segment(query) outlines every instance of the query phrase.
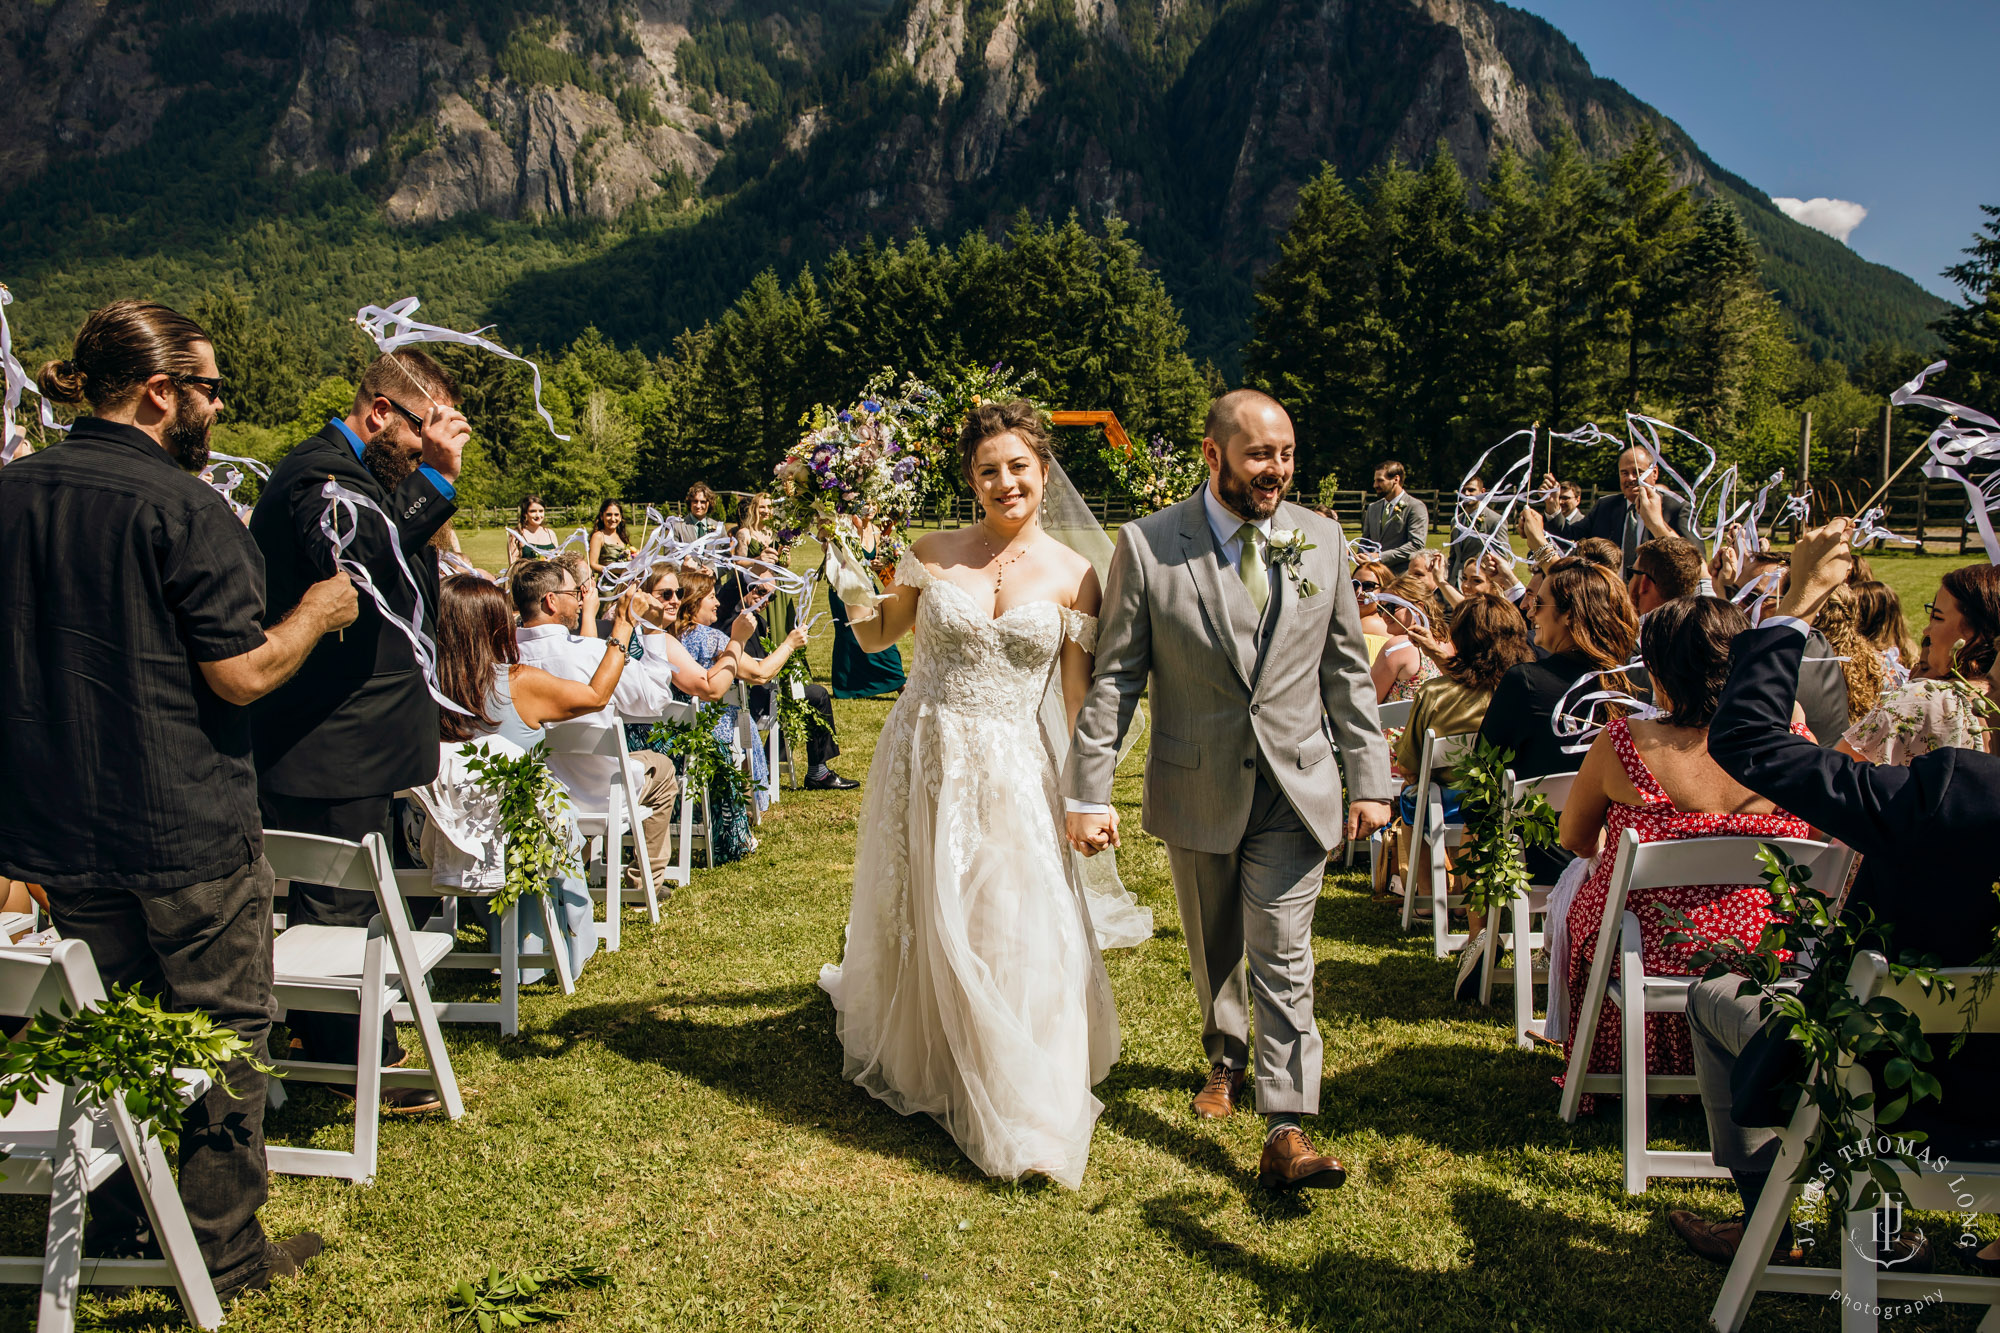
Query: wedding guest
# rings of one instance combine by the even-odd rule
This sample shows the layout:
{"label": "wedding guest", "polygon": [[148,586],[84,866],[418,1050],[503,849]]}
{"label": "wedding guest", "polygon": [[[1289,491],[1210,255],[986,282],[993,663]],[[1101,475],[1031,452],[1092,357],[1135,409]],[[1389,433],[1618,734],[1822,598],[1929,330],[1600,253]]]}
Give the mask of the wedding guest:
{"label": "wedding guest", "polygon": [[540,496],[530,494],[520,504],[517,528],[507,534],[508,542],[507,562],[509,567],[525,559],[547,559],[553,556],[559,548],[559,539],[554,531],[546,522],[546,508]]}
{"label": "wedding guest", "polygon": [[1586,535],[1607,540],[1620,549],[1620,576],[1629,576],[1638,548],[1650,537],[1678,536],[1691,539],[1690,516],[1683,501],[1658,486],[1659,470],[1647,448],[1633,446],[1618,455],[1618,492],[1601,497],[1586,517]]}
{"label": "wedding guest", "polygon": [[[1793,553],[1793,576],[1774,616],[1733,640],[1729,678],[1709,729],[1708,753],[1730,778],[1851,846],[1862,855],[1848,901],[1890,927],[1892,951],[1934,955],[1944,967],[1972,965],[2000,932],[2000,899],[1993,894],[1992,831],[2000,821],[2000,758],[1964,749],[1939,748],[1899,766],[1866,763],[1805,743],[1788,726],[1806,628],[1832,590],[1845,582],[1852,520],[1843,518],[1803,533]],[[1739,977],[1699,982],[1689,996],[1688,1017],[1694,1038],[1695,1070],[1717,1165],[1730,1170],[1748,1215],[1755,1207],[1777,1159],[1778,1141],[1769,1126],[1789,1122],[1768,1077],[1785,1073],[1774,1054],[1785,1033],[1766,1029],[1758,995],[1742,995]],[[2000,1094],[2000,1038],[1973,1034],[1960,1052],[1930,1066],[1944,1087],[1941,1101],[1915,1103],[1896,1124],[1897,1133],[1925,1132],[1929,1150],[1946,1158],[1993,1161],[2000,1150],[1992,1113]],[[1741,1242],[1741,1221],[1717,1222],[1677,1209],[1668,1221],[1697,1254],[1727,1264]]]}
{"label": "wedding guest", "polygon": [[1577,542],[1573,555],[1590,563],[1616,571],[1621,566],[1621,556],[1617,544],[1606,539],[1594,537],[1585,537]]}
{"label": "wedding guest", "polygon": [[1701,548],[1692,541],[1677,537],[1649,539],[1638,548],[1627,583],[1627,589],[1638,615],[1643,618],[1663,603],[1695,595],[1706,574]]}
{"label": "wedding guest", "polygon": [[1825,640],[1845,683],[1846,723],[1856,723],[1866,717],[1880,702],[1887,679],[1887,671],[1880,654],[1859,630],[1858,600],[1851,584],[1835,590],[1823,605],[1814,627]]}
{"label": "wedding guest", "polygon": [[1913,669],[1918,657],[1915,641],[1909,632],[1898,594],[1885,583],[1865,581],[1854,585],[1858,606],[1858,620],[1860,631],[1885,657],[1894,652],[1896,661],[1906,670]]}
{"label": "wedding guest", "polygon": [[[1421,768],[1426,730],[1447,737],[1479,732],[1501,681],[1515,668],[1532,661],[1534,654],[1521,613],[1503,598],[1485,593],[1466,598],[1450,616],[1447,642],[1440,642],[1431,632],[1412,626],[1407,635],[1439,663],[1439,674],[1417,688],[1409,724],[1391,744],[1394,772],[1406,784],[1414,783]],[[1408,859],[1400,854],[1415,821],[1416,802],[1425,796],[1406,785],[1399,800],[1399,865]],[[1433,776],[1449,789],[1449,772]]]}
{"label": "wedding guest", "polygon": [[692,540],[723,532],[723,522],[716,513],[718,496],[706,483],[696,481],[685,494],[686,517],[681,523],[687,534],[679,540]]}
{"label": "wedding guest", "polygon": [[[1510,766],[1518,780],[1576,771],[1582,755],[1564,752],[1568,740],[1554,731],[1555,710],[1566,694],[1611,689],[1630,694],[1633,685],[1624,671],[1634,651],[1639,626],[1627,591],[1613,570],[1574,555],[1555,562],[1543,576],[1543,587],[1520,607],[1532,630],[1538,657],[1511,668],[1501,682],[1479,730],[1480,739],[1514,753]],[[1554,883],[1569,859],[1566,853],[1534,848],[1526,856],[1535,883]]]}
{"label": "wedding guest", "polygon": [[[532,561],[516,568],[509,589],[521,623],[515,635],[521,662],[573,681],[593,680],[605,653],[615,651],[622,661],[632,625],[627,605],[646,596],[629,594],[616,600],[610,643],[576,633],[584,618],[583,592],[567,569],[554,562]],[[644,821],[642,833],[658,889],[665,872],[679,786],[673,765],[663,756],[649,754],[628,755],[626,771],[642,805],[652,812]],[[609,756],[552,754],[548,764],[580,814],[601,816],[617,760]],[[673,698],[669,682],[657,673],[637,669],[621,676],[610,706],[593,715],[591,720],[610,724],[619,718],[646,719],[659,717]],[[625,889],[636,892],[645,888],[636,854],[625,870]]]}
{"label": "wedding guest", "polygon": [[1387,588],[1393,577],[1386,565],[1374,560],[1359,561],[1353,568],[1352,581],[1371,667],[1391,638],[1402,631],[1391,629],[1375,600],[1375,595]]}
{"label": "wedding guest", "polygon": [[[676,635],[697,663],[711,668],[726,655],[736,657],[743,645],[713,627],[719,605],[714,593],[714,574],[698,566],[684,566],[679,574],[680,607],[673,625]],[[727,780],[719,778],[712,783],[707,795],[710,854],[716,864],[739,859],[757,850],[758,843],[750,828],[750,809]],[[765,757],[761,748],[752,747],[746,756],[756,809],[764,808]],[[729,705],[714,724],[713,736],[726,750],[736,745],[738,708]]]}
{"label": "wedding guest", "polygon": [[[1946,574],[1928,610],[1924,639],[1911,660],[1911,678],[1904,686],[1886,691],[1869,712],[1846,731],[1840,747],[1844,753],[1872,762],[1906,765],[1917,756],[1947,748],[1992,751],[2000,706],[1995,703],[1994,673],[2000,652],[2000,568],[1974,564]],[[1823,625],[1839,594],[1831,593],[1816,622]]]}
{"label": "wedding guest", "polygon": [[[830,691],[815,681],[796,682],[800,691],[799,700],[811,714],[806,726],[807,763],[806,788],[812,790],[855,790],[862,784],[831,771],[830,761],[840,754]],[[738,676],[752,687],[762,687],[767,692],[788,687],[778,678],[793,654],[807,647],[805,630],[794,627],[769,656],[754,656],[755,640],[741,646],[735,653]],[[778,702],[774,695],[770,700],[770,714],[776,726]],[[753,706],[764,708],[753,691]]]}
{"label": "wedding guest", "polygon": [[1544,479],[1544,486],[1551,489],[1552,493],[1546,505],[1544,525],[1547,533],[1572,544],[1588,535],[1588,517],[1580,507],[1582,487],[1574,481],[1558,481],[1551,476]]}
{"label": "wedding guest", "polygon": [[773,501],[768,493],[759,492],[752,496],[745,507],[745,518],[735,528],[735,553],[740,557],[759,559],[777,546],[771,526],[774,516]]}
{"label": "wedding guest", "polygon": [[1388,460],[1376,465],[1373,476],[1373,488],[1378,496],[1364,509],[1362,538],[1377,544],[1380,549],[1374,558],[1396,575],[1407,572],[1412,557],[1424,551],[1428,529],[1427,505],[1404,489],[1405,467],[1400,461]]}
{"label": "wedding guest", "polygon": [[[1412,639],[1409,628],[1418,624],[1417,616],[1407,609],[1382,603],[1374,605],[1390,636],[1371,667],[1371,680],[1375,687],[1378,703],[1392,703],[1413,698],[1419,686],[1438,675],[1438,667]],[[1427,622],[1442,623],[1449,615],[1439,615],[1431,604],[1423,581],[1405,575],[1396,578],[1383,590],[1417,608]]]}
{"label": "wedding guest", "polygon": [[[85,941],[106,986],[135,985],[176,1011],[200,1011],[244,1039],[256,1061],[268,1061],[272,1012],[273,871],[263,855],[248,707],[295,673],[322,638],[356,624],[357,596],[346,575],[329,571],[274,614],[267,611],[263,560],[227,502],[199,479],[225,389],[208,335],[192,321],[160,305],[120,300],[91,313],[67,358],[43,366],[37,384],[48,401],[90,405],[63,442],[0,468],[0,614],[11,639],[0,677],[0,876],[43,885],[52,922],[65,938]],[[264,1132],[266,1077],[241,1058],[186,1113],[179,1139],[178,1188],[206,1268],[224,1302],[298,1271],[322,1246],[311,1232],[272,1243],[257,1220],[268,1193]],[[153,1245],[151,1218],[123,1169],[92,1193],[83,1246],[89,1257],[140,1257]]]}
{"label": "wedding guest", "polygon": [[601,505],[589,538],[588,565],[593,576],[602,576],[609,565],[628,560],[633,550],[629,538],[629,530],[619,502],[613,499],[606,499]]}
{"label": "wedding guest", "polygon": [[[845,602],[828,586],[829,617],[835,626],[830,671],[834,698],[871,698],[898,693],[905,683],[906,675],[899,649],[893,644],[873,654],[863,651],[853,634]],[[872,568],[876,563],[878,540],[874,524],[857,515],[848,516],[855,546],[865,566]]]}
{"label": "wedding guest", "polygon": [[[439,564],[430,540],[456,510],[456,484],[471,426],[457,409],[458,387],[449,372],[422,352],[407,348],[379,357],[364,370],[347,417],[333,419],[279,462],[257,503],[249,529],[264,557],[271,613],[287,612],[312,584],[335,573],[335,553],[321,526],[331,503],[322,490],[330,479],[380,510],[356,507],[344,559],[359,562],[394,614],[424,636],[434,636]],[[393,793],[431,781],[438,773],[438,710],[408,636],[366,598],[354,625],[337,639],[321,640],[295,677],[260,701],[253,731],[264,826],[351,840],[378,832],[390,837]],[[376,914],[375,895],[293,881],[287,910],[289,923],[365,927]],[[352,1064],[356,1058],[357,1016],[299,1011],[287,1023],[302,1060]],[[383,1109],[396,1113],[426,1112],[442,1105],[435,1089],[403,1088],[384,1091]],[[405,1057],[391,1022],[383,1022],[384,1067]]]}
{"label": "wedding guest", "polygon": [[[720,654],[712,665],[704,666],[693,658],[673,631],[681,600],[679,569],[665,564],[651,569],[639,586],[648,595],[637,612],[645,628],[636,647],[627,650],[656,669],[662,662],[672,689],[701,702],[721,702],[736,681],[739,653],[734,650]],[[743,644],[755,630],[755,617],[740,616],[732,622],[732,644]],[[651,723],[628,726],[628,736],[633,749],[645,747]]]}
{"label": "wedding guest", "polygon": [[1461,535],[1456,535],[1448,544],[1448,581],[1465,591],[1461,576],[1464,567],[1476,562],[1476,557],[1488,549],[1487,538],[1500,531],[1501,521],[1498,513],[1490,508],[1482,510],[1479,504],[1487,489],[1482,479],[1474,477],[1465,482],[1460,492],[1454,530],[1461,526],[1467,530]]}
{"label": "wedding guest", "polygon": [[[1577,856],[1597,859],[1566,908],[1552,895],[1551,916],[1563,912],[1561,938],[1551,940],[1551,994],[1567,989],[1549,1032],[1562,1031],[1566,1057],[1574,1044],[1614,867],[1613,849],[1625,829],[1633,829],[1642,843],[1716,836],[1810,838],[1808,825],[1731,779],[1706,752],[1707,731],[1728,676],[1731,641],[1749,625],[1740,610],[1716,598],[1683,598],[1663,604],[1645,618],[1639,646],[1661,716],[1648,722],[1616,717],[1590,745],[1561,815],[1560,843]],[[1650,975],[1688,975],[1690,947],[1666,941],[1676,927],[1668,909],[1685,914],[1706,936],[1754,944],[1773,915],[1769,891],[1760,883],[1664,887],[1633,891],[1625,905],[1641,922],[1643,964]],[[1685,1021],[1676,1014],[1646,1015],[1647,1070],[1654,1074],[1690,1074],[1694,1063]],[[1593,1074],[1620,1069],[1620,1024],[1600,1020],[1588,1066]]]}
{"label": "wedding guest", "polygon": [[[448,749],[497,738],[519,754],[546,740],[546,724],[585,718],[603,709],[614,697],[626,668],[626,655],[614,646],[623,636],[604,647],[588,680],[577,680],[553,674],[521,660],[509,597],[496,584],[473,575],[459,575],[442,581],[438,639],[440,690],[467,711],[463,714],[440,710],[440,737]],[[580,974],[597,946],[589,887],[580,875],[559,875],[549,885],[570,956],[572,976]],[[523,951],[542,952],[539,914],[521,913],[519,920]],[[623,598],[613,621],[629,633],[631,625]],[[568,814],[572,848],[581,848],[573,813]],[[434,840],[428,864],[438,865]],[[488,915],[489,932],[499,924]]]}

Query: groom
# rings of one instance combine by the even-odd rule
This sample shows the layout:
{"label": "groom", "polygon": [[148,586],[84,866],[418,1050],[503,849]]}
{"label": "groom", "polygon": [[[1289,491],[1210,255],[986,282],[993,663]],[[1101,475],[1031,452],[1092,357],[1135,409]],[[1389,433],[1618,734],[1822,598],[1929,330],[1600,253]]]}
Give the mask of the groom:
{"label": "groom", "polygon": [[[1212,403],[1202,444],[1210,479],[1196,496],[1121,528],[1104,591],[1094,680],[1079,715],[1064,780],[1068,838],[1085,855],[1119,843],[1109,799],[1119,748],[1143,690],[1150,690],[1154,729],[1145,773],[1143,827],[1165,841],[1202,1016],[1210,1073],[1192,1108],[1199,1118],[1227,1117],[1241,1098],[1251,1051],[1251,997],[1255,997],[1256,1103],[1268,1126],[1258,1177],[1267,1188],[1335,1188],[1346,1179],[1342,1164],[1315,1151],[1299,1121],[1318,1110],[1322,1046],[1313,1018],[1312,922],[1329,849],[1342,837],[1363,838],[1389,820],[1390,772],[1339,524],[1282,501],[1294,474],[1295,431],[1283,407],[1261,392],[1237,389]],[[1343,822],[1341,780],[1330,737],[1337,738],[1354,790]]]}

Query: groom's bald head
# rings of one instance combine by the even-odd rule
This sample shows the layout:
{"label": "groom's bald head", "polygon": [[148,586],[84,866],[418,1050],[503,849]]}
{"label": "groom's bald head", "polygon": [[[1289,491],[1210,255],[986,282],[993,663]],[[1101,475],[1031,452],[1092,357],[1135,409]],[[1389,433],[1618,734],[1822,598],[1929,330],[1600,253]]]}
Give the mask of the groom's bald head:
{"label": "groom's bald head", "polygon": [[1204,436],[1226,449],[1231,439],[1247,428],[1283,423],[1283,428],[1289,435],[1291,427],[1289,416],[1274,398],[1258,390],[1245,388],[1231,391],[1213,400],[1205,420]]}
{"label": "groom's bald head", "polygon": [[1258,520],[1270,517],[1290,486],[1294,475],[1296,445],[1294,429],[1287,413],[1274,398],[1255,390],[1241,388],[1213,401],[1206,421],[1203,454],[1210,470],[1210,483],[1218,499],[1240,518]]}

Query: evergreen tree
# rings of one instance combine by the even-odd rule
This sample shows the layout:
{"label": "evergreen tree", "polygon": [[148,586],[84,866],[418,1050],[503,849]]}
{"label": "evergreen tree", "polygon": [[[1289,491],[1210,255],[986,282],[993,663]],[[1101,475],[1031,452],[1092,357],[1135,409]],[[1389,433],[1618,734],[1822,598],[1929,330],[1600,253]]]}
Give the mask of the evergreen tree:
{"label": "evergreen tree", "polygon": [[1372,338],[1376,305],[1372,266],[1368,262],[1372,225],[1362,206],[1329,164],[1301,190],[1297,212],[1280,244],[1280,255],[1258,287],[1252,337],[1244,352],[1246,383],[1271,394],[1287,406],[1297,433],[1301,471],[1318,475],[1332,469],[1340,454],[1364,443],[1375,384]]}
{"label": "evergreen tree", "polygon": [[1762,289],[1757,249],[1735,208],[1724,200],[1710,199],[1698,208],[1694,235],[1678,264],[1676,307],[1661,382],[1667,399],[1675,404],[1691,429],[1708,440],[1719,440],[1738,424],[1762,329],[1777,318],[1776,305]]}
{"label": "evergreen tree", "polygon": [[235,287],[226,287],[205,294],[194,302],[189,315],[210,335],[224,386],[223,397],[231,419],[261,426],[276,426],[295,416],[306,391],[317,377],[317,353],[290,327],[258,315]]}
{"label": "evergreen tree", "polygon": [[2000,205],[1981,205],[1986,220],[1974,234],[1973,243],[1963,251],[1969,258],[1943,272],[1964,294],[1964,305],[1953,309],[1931,326],[1944,338],[1951,369],[1952,394],[1967,405],[1991,412],[2000,402]]}
{"label": "evergreen tree", "polygon": [[1690,188],[1674,184],[1671,165],[1651,125],[1645,124],[1630,147],[1609,165],[1606,175],[1608,187],[1604,243],[1599,255],[1606,297],[1604,324],[1607,340],[1619,353],[1611,369],[1610,398],[1614,406],[1636,410],[1647,403],[1656,387],[1657,359],[1674,314],[1679,294],[1675,261],[1693,237],[1694,209]]}

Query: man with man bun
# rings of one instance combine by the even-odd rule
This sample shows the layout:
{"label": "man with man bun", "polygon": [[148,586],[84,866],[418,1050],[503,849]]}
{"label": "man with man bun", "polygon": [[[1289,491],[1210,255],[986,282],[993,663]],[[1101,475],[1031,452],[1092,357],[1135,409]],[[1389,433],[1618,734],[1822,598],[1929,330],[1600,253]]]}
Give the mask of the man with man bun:
{"label": "man with man bun", "polygon": [[[134,984],[177,1010],[199,1010],[240,1035],[264,1061],[273,1017],[273,873],[263,851],[247,706],[282,685],[326,636],[355,622],[357,595],[345,575],[331,572],[300,587],[281,615],[266,614],[261,556],[224,498],[198,478],[226,391],[209,337],[194,322],[163,306],[123,300],[91,313],[69,358],[45,365],[38,380],[47,399],[90,404],[63,443],[0,469],[0,621],[7,639],[0,679],[0,874],[44,884],[54,924],[66,939],[85,941],[107,986]],[[311,1232],[271,1243],[256,1216],[268,1193],[263,1127],[266,1077],[240,1059],[187,1115],[179,1140],[179,1190],[205,1264],[223,1299],[297,1272],[322,1246]],[[91,1194],[84,1253],[93,1257],[158,1257],[158,1242],[130,1176],[124,1172]]]}

